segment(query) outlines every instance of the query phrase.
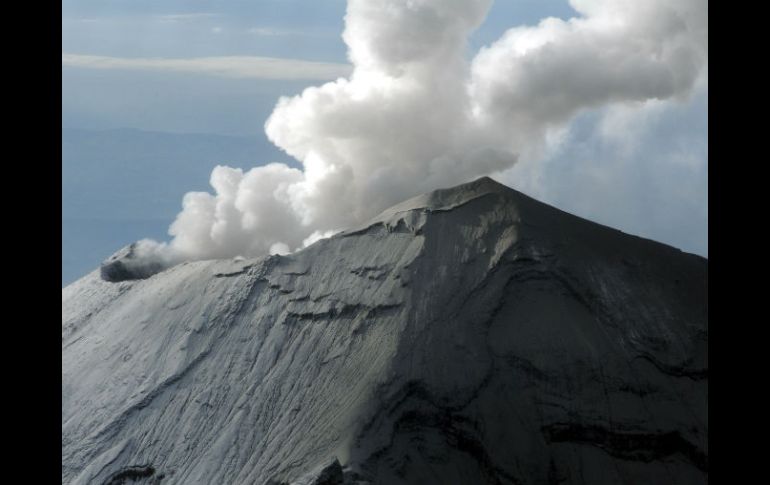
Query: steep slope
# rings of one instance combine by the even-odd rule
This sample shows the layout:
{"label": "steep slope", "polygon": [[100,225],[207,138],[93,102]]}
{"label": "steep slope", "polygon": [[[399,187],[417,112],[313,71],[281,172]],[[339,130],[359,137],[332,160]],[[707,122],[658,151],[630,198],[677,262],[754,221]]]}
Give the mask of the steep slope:
{"label": "steep slope", "polygon": [[107,282],[96,271],[62,290],[62,483],[118,483],[129,478],[147,483],[434,483],[438,484],[641,483],[706,483],[708,467],[708,377],[707,260],[566,214],[484,177],[468,184],[420,196],[389,209],[365,225],[321,241],[294,255],[185,263],[143,279]]}

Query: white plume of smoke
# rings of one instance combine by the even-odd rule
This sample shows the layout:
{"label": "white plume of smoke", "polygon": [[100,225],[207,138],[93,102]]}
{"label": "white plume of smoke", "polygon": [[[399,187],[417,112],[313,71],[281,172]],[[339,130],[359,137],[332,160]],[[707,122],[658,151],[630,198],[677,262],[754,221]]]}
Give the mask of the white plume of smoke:
{"label": "white plume of smoke", "polygon": [[306,89],[300,96],[281,98],[265,126],[269,139],[303,164],[302,171],[274,162],[248,171],[218,165],[210,175],[214,194],[191,192],[184,197],[182,210],[168,232],[174,237],[169,244],[155,244],[155,251],[170,261],[280,254],[301,248],[338,230],[362,222],[387,207],[413,195],[504,170],[521,158],[535,159],[549,130],[564,126],[579,111],[613,103],[686,97],[707,64],[707,0],[573,0],[569,2],[580,15],[567,21],[549,17],[533,27],[514,27],[469,61],[466,42],[471,32],[483,22],[492,0],[349,0],[344,35],[354,69],[350,77]]}

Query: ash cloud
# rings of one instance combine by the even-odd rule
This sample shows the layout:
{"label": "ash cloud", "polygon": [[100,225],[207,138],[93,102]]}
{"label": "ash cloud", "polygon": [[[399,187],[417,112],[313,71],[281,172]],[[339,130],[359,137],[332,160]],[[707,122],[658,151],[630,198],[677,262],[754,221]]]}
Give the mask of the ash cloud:
{"label": "ash cloud", "polygon": [[563,128],[578,112],[617,103],[686,98],[707,66],[707,0],[572,0],[570,4],[580,15],[567,21],[548,17],[535,26],[511,28],[496,42],[471,55],[467,47],[468,36],[484,21],[492,0],[349,0],[344,35],[353,69],[351,76],[304,90],[299,96],[281,98],[264,126],[269,139],[303,164],[301,170],[275,163],[247,170],[217,165],[210,178],[214,193],[190,192],[184,197],[182,210],[168,231],[173,238],[169,243],[146,243],[148,252],[171,262],[289,252],[372,217],[385,208],[411,196],[511,168],[519,159],[537,160],[550,130]]}

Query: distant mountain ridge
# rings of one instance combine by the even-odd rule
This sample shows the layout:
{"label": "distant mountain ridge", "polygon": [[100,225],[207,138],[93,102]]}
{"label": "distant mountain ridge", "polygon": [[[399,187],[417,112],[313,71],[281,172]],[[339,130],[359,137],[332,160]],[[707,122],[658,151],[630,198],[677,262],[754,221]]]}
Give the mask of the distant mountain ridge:
{"label": "distant mountain ridge", "polygon": [[655,242],[631,236],[555,209],[484,177],[470,183],[413,198],[386,211],[370,221],[290,255],[184,263],[146,278],[111,283],[101,279],[98,269],[62,290],[62,483],[103,483],[129,476],[141,483],[314,483],[538,484],[543,483],[708,483],[708,260]]}

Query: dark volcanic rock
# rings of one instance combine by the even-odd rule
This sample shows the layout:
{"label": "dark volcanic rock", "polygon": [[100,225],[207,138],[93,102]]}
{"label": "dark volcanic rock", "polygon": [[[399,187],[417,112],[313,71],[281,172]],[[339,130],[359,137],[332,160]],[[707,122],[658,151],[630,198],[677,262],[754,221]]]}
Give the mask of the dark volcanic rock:
{"label": "dark volcanic rock", "polygon": [[145,279],[108,283],[94,273],[63,289],[62,483],[101,483],[139,463],[165,475],[162,483],[189,484],[291,483],[303,480],[379,484],[706,483],[708,475],[708,260],[574,217],[485,178],[472,183],[410,199],[357,228],[319,242],[296,254],[241,261],[206,261],[181,264]]}
{"label": "dark volcanic rock", "polygon": [[322,465],[315,470],[297,480],[293,481],[291,485],[344,485],[344,477],[342,468],[338,460],[335,458],[327,464]]}
{"label": "dark volcanic rock", "polygon": [[153,275],[165,269],[166,265],[148,258],[138,258],[135,253],[136,249],[136,243],[121,249],[111,256],[100,265],[100,274],[102,279],[109,282],[118,282],[122,281],[148,278]]}

